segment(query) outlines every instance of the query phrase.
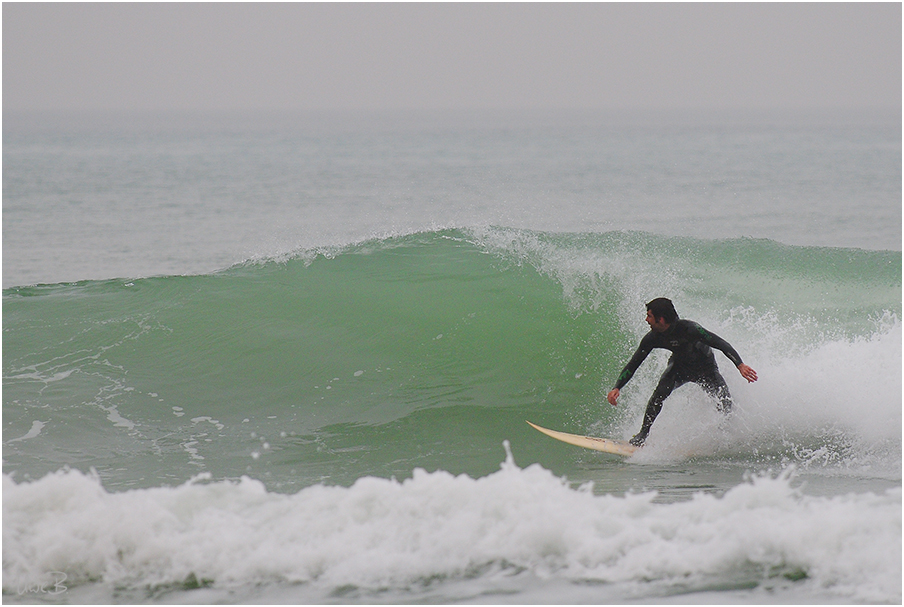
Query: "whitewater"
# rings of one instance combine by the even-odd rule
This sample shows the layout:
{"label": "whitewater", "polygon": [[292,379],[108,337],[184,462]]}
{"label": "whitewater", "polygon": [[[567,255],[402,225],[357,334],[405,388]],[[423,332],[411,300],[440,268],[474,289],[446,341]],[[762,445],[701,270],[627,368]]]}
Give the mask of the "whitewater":
{"label": "whitewater", "polygon": [[[549,114],[420,115],[124,116],[4,115],[3,210],[3,601],[9,603],[606,603],[901,603],[901,135],[899,115],[611,116]],[[635,433],[668,354],[654,351],[624,390],[616,409],[604,397],[646,330],[644,302],[670,296],[680,313],[728,340],[761,377],[750,385],[716,352],[736,405],[727,425],[700,388],[685,385],[669,397],[644,449],[626,459],[561,444],[529,428],[525,420],[568,432],[626,439]]]}

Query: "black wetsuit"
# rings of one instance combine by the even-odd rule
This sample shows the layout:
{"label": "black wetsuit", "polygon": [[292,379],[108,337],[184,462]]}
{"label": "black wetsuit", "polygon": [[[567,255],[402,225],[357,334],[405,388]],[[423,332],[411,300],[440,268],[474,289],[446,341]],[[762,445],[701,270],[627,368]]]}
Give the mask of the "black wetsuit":
{"label": "black wetsuit", "polygon": [[689,382],[697,383],[717,401],[717,408],[724,413],[730,413],[732,403],[726,382],[719,372],[712,348],[722,351],[736,366],[742,363],[740,356],[729,343],[691,320],[677,319],[666,331],[659,333],[651,330],[641,341],[639,347],[619,376],[614,388],[620,390],[631,378],[640,365],[654,348],[663,348],[672,352],[668,365],[648,403],[640,433],[631,441],[636,444],[642,444],[661,409],[664,400],[678,387]]}

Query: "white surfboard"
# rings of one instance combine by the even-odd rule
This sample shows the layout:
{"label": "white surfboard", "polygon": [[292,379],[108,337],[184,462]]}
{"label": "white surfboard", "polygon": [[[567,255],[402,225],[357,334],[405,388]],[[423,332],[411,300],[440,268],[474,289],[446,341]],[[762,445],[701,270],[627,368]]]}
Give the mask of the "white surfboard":
{"label": "white surfboard", "polygon": [[630,456],[639,448],[627,442],[613,439],[592,437],[566,433],[547,429],[527,421],[530,426],[543,433],[557,440],[573,445],[583,447],[594,450],[624,456]]}

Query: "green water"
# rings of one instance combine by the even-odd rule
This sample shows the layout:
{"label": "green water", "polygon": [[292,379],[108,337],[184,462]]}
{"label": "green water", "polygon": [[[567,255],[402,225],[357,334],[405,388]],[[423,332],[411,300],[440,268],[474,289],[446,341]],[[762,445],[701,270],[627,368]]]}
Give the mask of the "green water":
{"label": "green water", "polygon": [[4,291],[4,437],[24,437],[37,421],[43,424],[37,437],[5,444],[4,470],[35,478],[62,467],[93,468],[115,489],[183,482],[202,470],[224,479],[250,474],[285,492],[322,481],[347,485],[363,475],[406,477],[415,466],[481,476],[498,469],[500,443],[508,438],[529,458],[562,473],[574,468],[574,455],[532,434],[524,419],[571,431],[628,437],[659,369],[653,358],[633,382],[638,388],[619,410],[604,404],[604,397],[642,333],[643,301],[659,294],[671,295],[693,317],[699,310],[754,363],[810,351],[828,340],[870,335],[883,315],[900,314],[900,253],[790,247],[764,240],[700,241],[629,233],[562,235],[493,229],[478,231],[445,231],[363,243],[337,250],[305,252],[282,261],[250,263],[210,275],[126,279],[14,288]]}

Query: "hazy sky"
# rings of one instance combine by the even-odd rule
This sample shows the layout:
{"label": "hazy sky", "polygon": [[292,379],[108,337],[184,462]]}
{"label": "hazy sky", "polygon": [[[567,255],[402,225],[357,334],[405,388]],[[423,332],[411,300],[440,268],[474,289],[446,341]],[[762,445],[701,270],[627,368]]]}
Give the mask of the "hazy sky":
{"label": "hazy sky", "polygon": [[89,4],[3,3],[3,106],[7,109],[564,108],[744,108],[901,107],[902,10],[901,3],[863,4],[395,4]]}

